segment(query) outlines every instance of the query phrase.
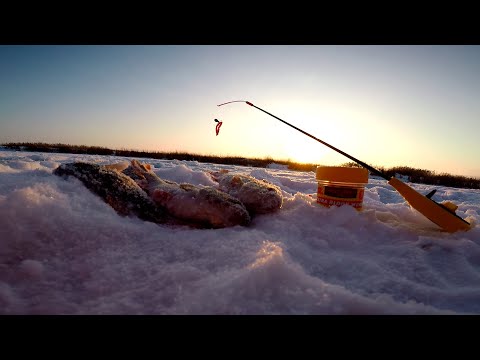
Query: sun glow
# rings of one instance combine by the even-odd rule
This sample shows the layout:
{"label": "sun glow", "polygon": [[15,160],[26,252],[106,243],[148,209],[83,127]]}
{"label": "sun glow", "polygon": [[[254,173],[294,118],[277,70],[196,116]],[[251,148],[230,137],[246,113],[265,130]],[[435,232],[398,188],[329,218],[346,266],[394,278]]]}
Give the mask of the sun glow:
{"label": "sun glow", "polygon": [[[283,144],[283,150],[286,158],[292,161],[302,163],[325,164],[335,159],[332,158],[338,158],[337,154],[331,149],[307,135],[296,130],[286,127],[283,135],[286,140]],[[336,144],[340,144],[343,139],[341,128],[332,121],[322,121],[320,124],[313,116],[300,118],[297,116],[297,124],[293,124],[307,132],[313,136],[334,146],[341,146]]]}
{"label": "sun glow", "polygon": [[323,158],[325,157],[329,149],[312,139],[305,137],[298,141],[294,141],[288,140],[284,145],[284,149],[285,157],[290,160],[294,162],[303,163],[321,163]]}

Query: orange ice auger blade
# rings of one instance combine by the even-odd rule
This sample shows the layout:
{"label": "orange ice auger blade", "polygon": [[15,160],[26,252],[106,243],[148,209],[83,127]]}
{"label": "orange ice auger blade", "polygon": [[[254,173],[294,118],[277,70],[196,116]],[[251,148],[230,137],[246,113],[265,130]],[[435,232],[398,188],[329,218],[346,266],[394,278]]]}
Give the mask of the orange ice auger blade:
{"label": "orange ice auger blade", "polygon": [[452,204],[445,205],[438,203],[431,199],[435,191],[433,191],[426,195],[421,194],[406,184],[394,177],[390,178],[380,171],[348,154],[304,131],[268,112],[256,106],[251,102],[242,100],[238,100],[216,105],[220,106],[235,102],[243,102],[273,117],[287,125],[319,142],[350,159],[369,170],[373,173],[383,178],[402,195],[411,207],[415,209],[447,232],[465,231],[471,229],[471,225],[466,221],[455,214],[456,205]]}

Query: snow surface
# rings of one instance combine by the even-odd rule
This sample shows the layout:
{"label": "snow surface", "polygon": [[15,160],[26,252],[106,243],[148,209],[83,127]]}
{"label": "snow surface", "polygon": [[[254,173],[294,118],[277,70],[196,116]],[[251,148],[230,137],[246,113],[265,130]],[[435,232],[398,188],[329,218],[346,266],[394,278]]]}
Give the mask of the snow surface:
{"label": "snow surface", "polygon": [[[446,233],[406,204],[403,198],[382,179],[371,177],[365,193],[364,208],[360,213],[349,206],[325,208],[315,203],[316,184],[314,172],[294,172],[274,164],[266,169],[201,163],[190,161],[138,159],[152,164],[156,173],[164,179],[198,185],[216,186],[207,172],[223,169],[267,180],[281,188],[284,199],[283,207],[276,213],[255,216],[250,226],[205,230],[161,225],[121,216],[74,178],[65,180],[51,173],[60,164],[78,160],[106,164],[129,160],[123,157],[22,152],[0,150],[0,314],[480,314],[480,228],[480,190],[439,187],[433,199],[454,201],[459,207],[456,213],[474,225],[469,232]],[[435,187],[419,184],[410,185],[426,194]]]}

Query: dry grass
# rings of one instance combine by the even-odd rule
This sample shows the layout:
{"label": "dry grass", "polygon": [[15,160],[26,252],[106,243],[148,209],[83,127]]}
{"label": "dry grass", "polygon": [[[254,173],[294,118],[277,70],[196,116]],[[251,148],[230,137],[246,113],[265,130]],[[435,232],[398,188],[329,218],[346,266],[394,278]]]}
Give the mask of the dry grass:
{"label": "dry grass", "polygon": [[[173,160],[183,160],[222,164],[247,166],[252,167],[265,167],[269,164],[273,163],[287,165],[289,170],[304,171],[315,171],[316,167],[322,164],[310,164],[298,163],[287,160],[277,160],[270,157],[260,158],[249,158],[233,156],[220,156],[193,154],[182,152],[158,152],[123,149],[109,149],[104,147],[79,145],[61,144],[31,143],[7,143],[1,145],[7,148],[13,150],[48,152],[80,154],[111,155],[115,156],[134,157]],[[378,169],[390,177],[399,174],[410,177],[410,182],[461,188],[465,188],[480,189],[480,179],[443,173],[438,174],[433,171],[422,169],[416,169],[406,166],[397,166],[387,169],[380,167]],[[360,166],[353,162],[341,164],[341,166]]]}

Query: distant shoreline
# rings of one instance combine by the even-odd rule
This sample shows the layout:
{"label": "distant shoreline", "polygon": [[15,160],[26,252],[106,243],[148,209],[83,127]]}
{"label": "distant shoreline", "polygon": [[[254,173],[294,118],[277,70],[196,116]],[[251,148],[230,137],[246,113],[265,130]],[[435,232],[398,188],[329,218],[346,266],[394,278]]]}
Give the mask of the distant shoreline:
{"label": "distant shoreline", "polygon": [[[82,154],[129,157],[145,157],[157,159],[194,161],[221,164],[264,168],[273,163],[287,166],[289,170],[300,171],[311,171],[315,172],[317,166],[322,164],[303,163],[299,163],[288,160],[277,160],[270,157],[258,158],[248,158],[236,156],[222,156],[192,154],[184,152],[158,152],[134,150],[122,149],[112,149],[96,146],[61,144],[33,143],[6,143],[0,145],[8,150],[21,151],[52,152],[61,153]],[[397,166],[387,169],[380,166],[379,170],[389,177],[400,176],[410,182],[430,185],[474,189],[480,189],[480,179],[476,178],[443,173],[437,174],[433,171],[421,169],[416,169],[406,166]],[[356,163],[351,162],[338,165],[340,166],[352,166],[359,167]]]}

